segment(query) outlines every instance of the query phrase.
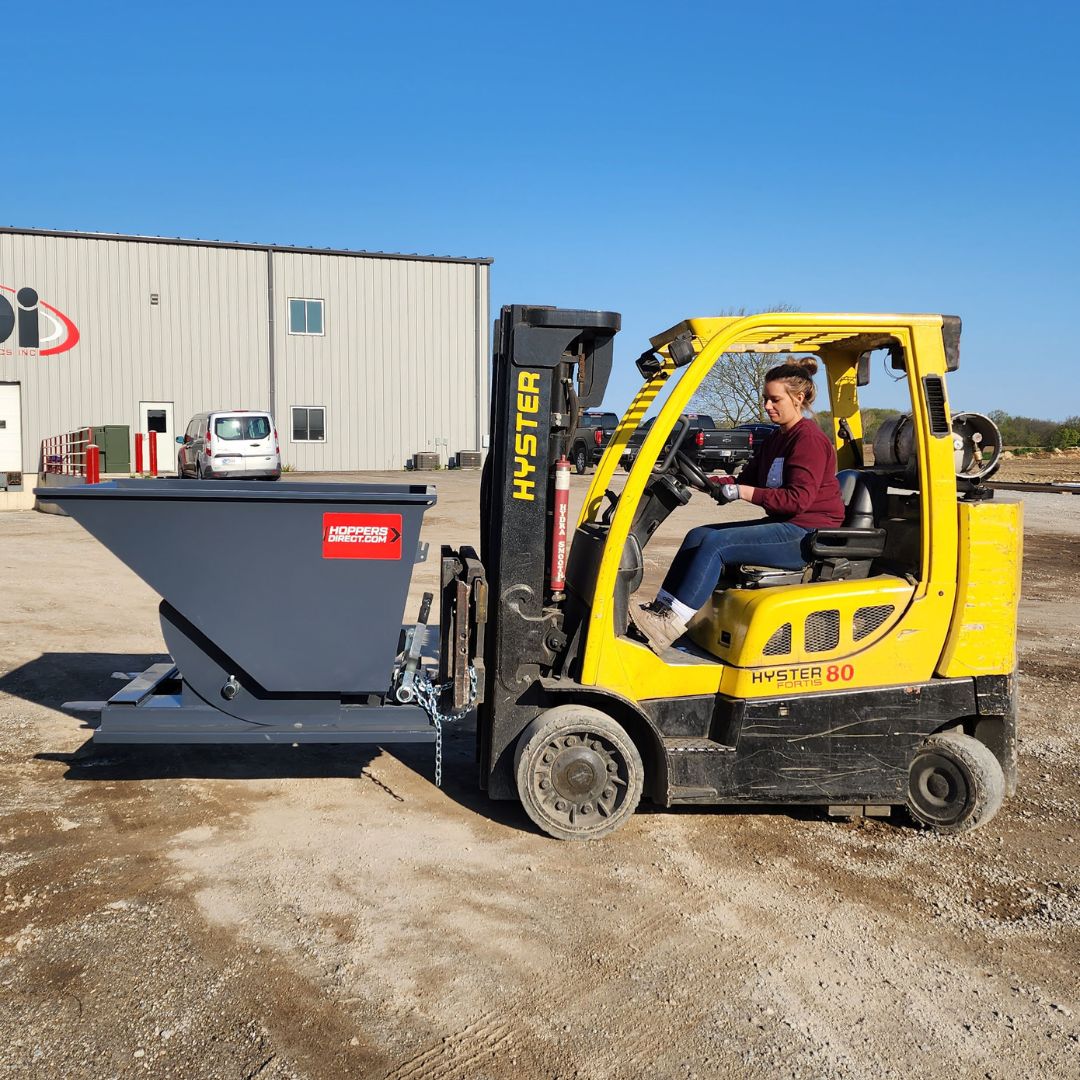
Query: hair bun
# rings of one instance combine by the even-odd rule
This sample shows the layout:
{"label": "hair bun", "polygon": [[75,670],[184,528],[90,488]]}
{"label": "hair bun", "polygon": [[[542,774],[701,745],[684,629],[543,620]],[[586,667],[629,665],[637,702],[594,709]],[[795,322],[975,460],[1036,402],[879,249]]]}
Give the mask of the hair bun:
{"label": "hair bun", "polygon": [[812,377],[817,373],[819,366],[818,360],[813,355],[794,358],[788,362],[793,366],[802,369],[808,377]]}

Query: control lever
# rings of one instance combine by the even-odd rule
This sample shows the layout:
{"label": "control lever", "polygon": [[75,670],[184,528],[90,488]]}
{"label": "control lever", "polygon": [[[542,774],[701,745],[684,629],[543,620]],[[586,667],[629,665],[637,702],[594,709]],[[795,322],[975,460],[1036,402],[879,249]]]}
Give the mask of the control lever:
{"label": "control lever", "polygon": [[605,491],[605,497],[609,500],[609,504],[605,509],[601,517],[601,525],[610,526],[613,514],[618,505],[619,499],[619,495],[612,490],[609,489]]}
{"label": "control lever", "polygon": [[688,417],[680,416],[673,427],[672,432],[672,440],[670,448],[662,462],[654,467],[654,471],[660,473],[667,472],[687,435],[690,427],[690,421]]}

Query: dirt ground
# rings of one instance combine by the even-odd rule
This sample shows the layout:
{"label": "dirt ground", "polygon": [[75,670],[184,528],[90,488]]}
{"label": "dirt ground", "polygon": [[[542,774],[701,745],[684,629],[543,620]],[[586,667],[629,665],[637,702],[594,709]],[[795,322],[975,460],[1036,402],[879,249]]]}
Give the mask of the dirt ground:
{"label": "dirt ground", "polygon": [[1000,468],[993,480],[1017,483],[1080,483],[1080,449],[1041,452],[1016,456],[1010,453],[1002,458]]}
{"label": "dirt ground", "polygon": [[[489,803],[476,787],[471,729],[463,725],[450,736],[444,788],[434,787],[431,748],[99,748],[60,702],[107,696],[120,685],[108,676],[163,660],[154,593],[69,519],[30,512],[0,514],[0,1076],[45,1078],[164,1077],[278,1080],[353,1077],[387,1080],[723,1078],[1076,1078],[1080,1059],[1080,675],[1076,630],[1080,592],[1080,496],[1028,496],[1021,634],[1022,735],[1020,792],[984,830],[951,840],[916,830],[903,820],[846,822],[811,812],[644,809],[619,832],[598,844],[563,844],[539,835],[516,804]],[[432,542],[476,542],[477,474],[442,472],[423,536]],[[717,512],[697,496],[648,548],[650,581],[657,582],[683,531]],[[438,573],[434,557],[416,575],[407,618]]]}

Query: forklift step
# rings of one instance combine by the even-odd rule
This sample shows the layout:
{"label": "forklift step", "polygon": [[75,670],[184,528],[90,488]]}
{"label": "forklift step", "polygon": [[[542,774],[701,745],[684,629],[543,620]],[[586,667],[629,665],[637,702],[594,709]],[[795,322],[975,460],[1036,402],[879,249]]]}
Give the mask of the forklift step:
{"label": "forklift step", "polygon": [[668,791],[668,800],[669,804],[700,802],[712,803],[716,802],[719,793],[715,787],[707,786],[681,785],[670,785]]}
{"label": "forklift step", "polygon": [[892,806],[884,804],[830,804],[827,808],[828,816],[853,818],[870,817],[889,817],[892,811]]}
{"label": "forklift step", "polygon": [[680,736],[664,737],[663,744],[667,755],[669,771],[668,804],[700,802],[716,803],[719,793],[716,785],[717,772],[726,772],[727,766],[733,759],[726,756],[734,753],[734,747],[705,738]]}
{"label": "forklift step", "polygon": [[674,753],[731,753],[735,752],[735,747],[719,743],[709,739],[690,737],[668,737],[663,740],[665,749],[669,754]]}

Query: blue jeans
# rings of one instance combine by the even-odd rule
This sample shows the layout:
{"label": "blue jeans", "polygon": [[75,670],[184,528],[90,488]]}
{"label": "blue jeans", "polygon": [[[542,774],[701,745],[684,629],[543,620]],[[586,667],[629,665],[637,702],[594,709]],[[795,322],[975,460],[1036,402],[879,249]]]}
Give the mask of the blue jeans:
{"label": "blue jeans", "polygon": [[689,607],[700,609],[711,595],[726,567],[743,563],[757,564],[797,570],[804,566],[803,541],[811,531],[787,522],[761,521],[752,523],[738,522],[703,525],[690,530],[676,555],[664,580],[663,588]]}

